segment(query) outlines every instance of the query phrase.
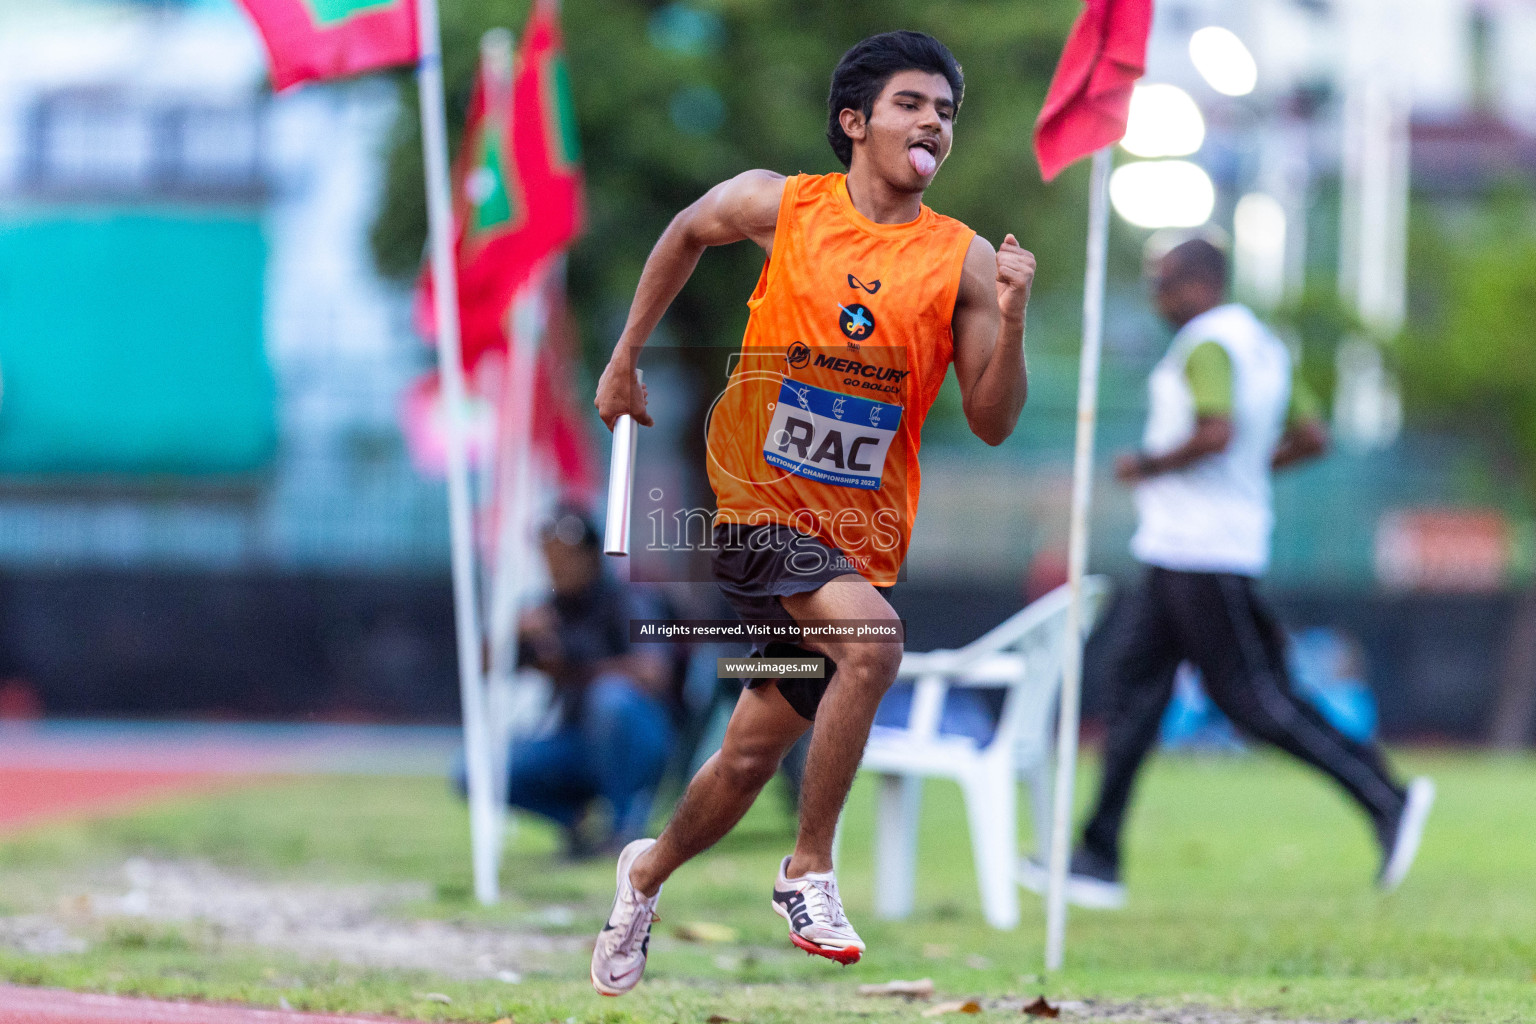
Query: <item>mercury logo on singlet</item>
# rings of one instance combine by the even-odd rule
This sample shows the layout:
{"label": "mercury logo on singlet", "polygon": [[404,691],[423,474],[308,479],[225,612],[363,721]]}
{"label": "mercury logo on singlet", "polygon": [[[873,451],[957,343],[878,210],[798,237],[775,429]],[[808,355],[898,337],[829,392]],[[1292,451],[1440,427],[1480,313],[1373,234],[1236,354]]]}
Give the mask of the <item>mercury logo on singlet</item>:
{"label": "mercury logo on singlet", "polygon": [[874,490],[881,486],[884,463],[901,418],[902,407],[857,396],[843,394],[784,378],[764,443],[763,455],[768,464],[825,484]]}
{"label": "mercury logo on singlet", "polygon": [[[818,368],[826,368],[845,375],[840,383],[848,386],[895,395],[900,394],[902,382],[912,371],[870,364],[854,358],[844,358],[817,353],[812,364]],[[791,347],[789,361],[792,366],[801,367],[805,365],[806,359],[796,364],[794,357],[796,350]]]}

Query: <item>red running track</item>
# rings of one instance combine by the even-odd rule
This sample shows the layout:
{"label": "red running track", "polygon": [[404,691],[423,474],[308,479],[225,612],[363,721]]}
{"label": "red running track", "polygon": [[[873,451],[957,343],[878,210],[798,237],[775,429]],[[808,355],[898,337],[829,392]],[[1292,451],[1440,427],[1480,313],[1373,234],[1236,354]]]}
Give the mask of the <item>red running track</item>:
{"label": "red running track", "polygon": [[49,989],[0,986],[0,1024],[381,1024],[385,1018],[314,1014],[213,1004],[177,1003]]}
{"label": "red running track", "polygon": [[50,821],[73,819],[131,809],[151,800],[180,793],[208,790],[234,781],[230,776],[188,771],[0,767],[0,833]]}

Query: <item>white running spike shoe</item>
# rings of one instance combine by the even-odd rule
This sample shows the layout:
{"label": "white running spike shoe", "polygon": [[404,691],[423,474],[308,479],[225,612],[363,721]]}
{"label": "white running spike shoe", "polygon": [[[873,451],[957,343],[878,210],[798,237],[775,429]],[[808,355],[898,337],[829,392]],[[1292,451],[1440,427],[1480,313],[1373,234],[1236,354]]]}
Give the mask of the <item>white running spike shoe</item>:
{"label": "white running spike shoe", "polygon": [[610,914],[596,941],[591,963],[590,980],[596,991],[605,996],[619,996],[632,990],[640,980],[646,963],[651,924],[660,919],[655,912],[661,889],[649,899],[634,888],[629,877],[634,860],[655,843],[654,839],[642,838],[625,845],[618,859],[616,897]]}
{"label": "white running spike shoe", "polygon": [[1415,860],[1427,819],[1435,798],[1435,785],[1428,777],[1417,777],[1410,782],[1403,810],[1393,828],[1389,842],[1384,842],[1384,860],[1378,879],[1378,887],[1384,891],[1392,891],[1401,884]]}
{"label": "white running spike shoe", "polygon": [[781,863],[772,898],[772,909],[788,922],[791,942],[808,953],[824,957],[845,965],[857,963],[866,947],[845,916],[833,872],[807,873],[799,878],[787,879],[785,873],[791,858],[786,856]]}

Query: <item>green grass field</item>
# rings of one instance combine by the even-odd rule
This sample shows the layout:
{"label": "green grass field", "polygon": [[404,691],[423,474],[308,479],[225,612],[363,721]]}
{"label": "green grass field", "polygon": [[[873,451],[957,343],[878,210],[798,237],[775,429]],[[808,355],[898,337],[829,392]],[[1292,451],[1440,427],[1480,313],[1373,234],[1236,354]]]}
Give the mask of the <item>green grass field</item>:
{"label": "green grass field", "polygon": [[[1401,892],[1384,897],[1371,888],[1376,856],[1363,820],[1323,781],[1276,757],[1160,758],[1145,778],[1130,827],[1127,873],[1132,905],[1121,912],[1072,911],[1066,971],[1042,979],[1043,911],[1026,893],[1022,926],[1011,934],[989,930],[981,920],[958,791],[935,784],[927,789],[916,915],[906,922],[878,922],[870,915],[872,789],[863,781],[850,799],[840,877],[849,912],[871,948],[863,963],[847,970],[791,950],[767,898],[777,859],[791,847],[792,821],[777,794],[770,792],[736,832],[668,884],[645,983],[624,1000],[600,1000],[586,982],[586,954],[577,949],[544,956],[517,984],[343,966],[228,941],[214,930],[125,919],[78,925],[90,948],[62,954],[0,952],[0,978],[20,983],[453,1020],[706,1022],[712,1015],[746,1023],[922,1020],[923,1005],[856,996],[858,983],[930,977],[944,998],[1020,996],[1135,1003],[1134,1012],[1199,1005],[1257,1019],[1502,1022],[1536,1020],[1536,759],[1439,752],[1402,756],[1403,769],[1431,773],[1441,789],[1419,862]],[[50,828],[0,841],[0,915],[53,914],[67,923],[82,894],[118,878],[127,857],[206,861],[243,876],[303,882],[423,881],[429,894],[398,913],[584,940],[600,925],[612,896],[612,863],[560,864],[548,829],[522,826],[504,865],[505,903],[483,910],[470,899],[466,814],[437,782],[417,779],[326,778],[282,781],[160,806],[130,816]],[[684,942],[673,929],[695,920],[727,925],[738,933],[733,943]],[[999,1008],[982,1018],[1018,1017]]]}

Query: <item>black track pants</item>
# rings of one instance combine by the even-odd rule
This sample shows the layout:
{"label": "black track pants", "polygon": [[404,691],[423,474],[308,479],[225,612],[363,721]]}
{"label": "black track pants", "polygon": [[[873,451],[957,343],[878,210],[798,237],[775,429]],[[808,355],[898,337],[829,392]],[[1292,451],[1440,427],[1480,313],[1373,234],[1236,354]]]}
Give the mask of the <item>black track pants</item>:
{"label": "black track pants", "polygon": [[1392,778],[1379,747],[1346,738],[1310,705],[1294,696],[1284,658],[1283,636],[1248,576],[1186,572],[1150,567],[1112,626],[1109,653],[1104,663],[1111,698],[1102,775],[1096,808],[1084,831],[1085,846],[1118,865],[1119,836],[1137,772],[1157,739],[1161,718],[1171,698],[1176,668],[1184,660],[1199,668],[1210,699],[1243,733],[1276,746],[1331,776],[1368,813],[1378,834],[1401,813],[1405,792]]}

